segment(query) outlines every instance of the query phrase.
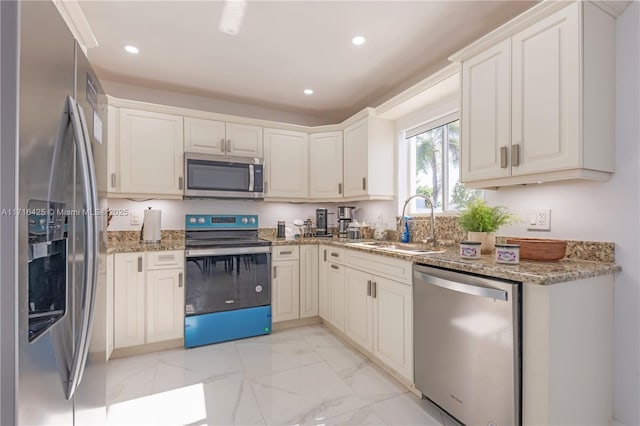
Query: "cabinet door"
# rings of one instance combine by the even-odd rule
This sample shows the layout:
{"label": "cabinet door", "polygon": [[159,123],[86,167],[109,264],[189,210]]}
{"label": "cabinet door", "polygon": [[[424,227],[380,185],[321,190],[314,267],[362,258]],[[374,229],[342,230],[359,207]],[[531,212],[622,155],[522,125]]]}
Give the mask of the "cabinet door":
{"label": "cabinet door", "polygon": [[328,251],[327,247],[319,247],[318,260],[318,270],[319,281],[318,285],[319,301],[319,316],[325,320],[330,320],[330,280],[329,282],[330,274],[330,263],[327,261]]}
{"label": "cabinet door", "polygon": [[184,120],[184,143],[186,152],[195,152],[221,155],[225,155],[225,123],[217,121],[185,117]]}
{"label": "cabinet door", "polygon": [[119,164],[121,173],[120,191],[124,193],[146,195],[168,195],[181,196],[183,181],[183,118],[179,116],[122,108],[120,114]]}
{"label": "cabinet door", "polygon": [[114,263],[114,347],[119,348],[145,344],[145,285],[144,262],[144,253],[127,253],[125,254],[115,254]]}
{"label": "cabinet door", "polygon": [[318,298],[319,298],[318,289],[318,281],[319,277],[318,264],[318,245],[302,245],[300,248],[300,309],[300,318],[317,316],[319,311]]}
{"label": "cabinet door", "polygon": [[328,267],[328,271],[329,294],[330,298],[329,303],[329,322],[339,330],[345,333],[345,267],[332,263]]}
{"label": "cabinet door", "polygon": [[299,260],[286,261],[273,262],[272,289],[272,322],[276,322],[295,319],[299,318]]}
{"label": "cabinet door", "polygon": [[146,343],[175,339],[183,337],[184,329],[184,298],[183,269],[169,269],[167,270],[155,270],[147,271],[146,282]]}
{"label": "cabinet door", "polygon": [[115,193],[119,192],[119,182],[120,178],[119,174],[118,153],[119,117],[119,113],[118,109],[112,106],[107,106],[107,166],[108,180],[107,189],[108,193]]}
{"label": "cabinet door", "polygon": [[373,325],[374,335],[373,354],[378,358],[397,371],[409,380],[413,381],[413,371],[412,286],[395,282],[378,276],[374,276],[375,299],[373,298]]}
{"label": "cabinet door", "polygon": [[227,155],[249,157],[254,157],[263,158],[263,128],[256,126],[246,125],[230,123],[226,123]]}
{"label": "cabinet door", "polygon": [[280,198],[295,199],[308,197],[308,137],[307,133],[270,129],[264,129],[266,178],[265,187],[265,198]]}
{"label": "cabinet door", "polygon": [[343,168],[344,184],[344,197],[361,196],[367,194],[368,166],[368,120],[366,119],[344,130],[344,158],[345,160]]}
{"label": "cabinet door", "polygon": [[565,8],[512,37],[513,49],[512,67],[513,89],[512,147],[519,146],[519,165],[512,164],[512,175],[520,175],[580,167],[580,111],[579,104],[581,97],[580,61],[581,51],[579,37],[579,2]]}
{"label": "cabinet door", "polygon": [[346,311],[345,334],[370,352],[373,348],[372,311],[372,298],[370,294],[372,283],[372,275],[354,269],[346,268],[346,292],[345,297]]}
{"label": "cabinet door", "polygon": [[343,189],[342,176],[343,178],[343,136],[342,132],[329,132],[310,135],[310,180],[309,197],[319,199],[333,199],[342,197]]}
{"label": "cabinet door", "polygon": [[510,51],[511,41],[508,39],[462,64],[462,78],[461,149],[462,159],[461,176],[463,182],[510,176],[510,163],[509,159],[511,135],[510,82],[511,55]]}

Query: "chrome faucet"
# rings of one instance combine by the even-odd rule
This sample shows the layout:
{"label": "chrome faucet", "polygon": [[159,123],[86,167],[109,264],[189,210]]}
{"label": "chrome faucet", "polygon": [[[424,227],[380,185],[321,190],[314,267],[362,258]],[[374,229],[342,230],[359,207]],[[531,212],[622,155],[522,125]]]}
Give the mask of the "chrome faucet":
{"label": "chrome faucet", "polygon": [[432,201],[428,198],[420,194],[415,195],[411,196],[405,200],[402,212],[400,227],[401,231],[404,229],[405,223],[405,213],[408,203],[412,200],[416,198],[421,198],[425,200],[431,210],[431,237],[425,242],[432,242],[434,249],[436,246],[435,228],[434,207]]}

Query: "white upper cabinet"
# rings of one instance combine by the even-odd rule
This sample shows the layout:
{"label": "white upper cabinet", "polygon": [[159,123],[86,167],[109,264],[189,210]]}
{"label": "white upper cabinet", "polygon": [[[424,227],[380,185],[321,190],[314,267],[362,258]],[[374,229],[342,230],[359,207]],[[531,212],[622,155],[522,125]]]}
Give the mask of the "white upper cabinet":
{"label": "white upper cabinet", "polygon": [[462,179],[469,187],[484,188],[568,179],[608,180],[614,168],[615,54],[615,18],[590,2],[563,3],[559,2],[543,2],[452,57],[462,63],[462,165]]}
{"label": "white upper cabinet", "polygon": [[263,147],[262,128],[257,126],[231,123],[188,117],[184,117],[185,147],[185,151],[211,154],[218,155],[225,155],[262,158],[263,154]]}
{"label": "white upper cabinet", "polygon": [[326,132],[324,133],[311,134],[309,147],[310,157],[310,181],[309,196],[313,199],[338,199],[342,197],[343,191],[343,132]]}
{"label": "white upper cabinet", "polygon": [[510,79],[511,59],[510,61],[511,45],[510,40],[506,40],[501,43],[474,57],[462,64],[462,139],[462,181],[468,181],[506,177],[510,176],[507,158],[511,142]]}
{"label": "white upper cabinet", "polygon": [[182,198],[183,188],[183,120],[181,116],[125,108],[121,108],[119,112],[119,133],[118,154],[120,172],[119,191],[121,196],[157,196],[161,198]]}
{"label": "white upper cabinet", "polygon": [[394,174],[394,139],[394,127],[393,122],[372,116],[368,117],[348,127],[344,131],[343,163],[344,189],[344,197],[356,200],[368,200],[373,199],[388,200],[393,198],[395,181]]}
{"label": "white upper cabinet", "polygon": [[264,129],[265,167],[265,199],[307,199],[309,194],[309,171],[308,167],[309,155],[309,139],[307,133],[274,129]]}

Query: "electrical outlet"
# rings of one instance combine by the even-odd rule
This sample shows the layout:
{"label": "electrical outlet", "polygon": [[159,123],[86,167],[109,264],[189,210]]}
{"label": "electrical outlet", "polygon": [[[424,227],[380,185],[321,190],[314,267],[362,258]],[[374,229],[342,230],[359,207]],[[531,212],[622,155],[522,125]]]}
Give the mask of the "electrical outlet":
{"label": "electrical outlet", "polygon": [[130,224],[133,225],[140,225],[141,223],[141,217],[139,213],[131,213],[130,216]]}
{"label": "electrical outlet", "polygon": [[528,211],[526,216],[527,220],[527,230],[533,230],[550,231],[550,217],[551,209],[540,209],[538,210],[532,210]]}

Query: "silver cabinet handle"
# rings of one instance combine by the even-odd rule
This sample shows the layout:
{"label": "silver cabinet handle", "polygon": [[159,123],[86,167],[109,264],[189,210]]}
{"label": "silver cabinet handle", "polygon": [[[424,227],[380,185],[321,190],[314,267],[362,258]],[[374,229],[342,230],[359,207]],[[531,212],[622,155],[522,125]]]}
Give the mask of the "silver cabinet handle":
{"label": "silver cabinet handle", "polygon": [[164,254],[166,255],[160,255],[158,256],[158,260],[165,261],[170,261],[175,259],[175,255],[170,255]]}
{"label": "silver cabinet handle", "polygon": [[291,255],[292,253],[292,251],[290,250],[286,251],[282,251],[281,250],[280,255]]}
{"label": "silver cabinet handle", "polygon": [[183,273],[181,273],[183,272],[179,273],[178,278],[179,287],[182,288],[183,286]]}
{"label": "silver cabinet handle", "polygon": [[229,138],[226,142],[226,151],[228,154],[231,150],[231,141]]}
{"label": "silver cabinet handle", "polygon": [[264,181],[263,190],[264,188],[264,193],[265,195],[268,191],[268,182],[266,181]]}
{"label": "silver cabinet handle", "polygon": [[367,179],[368,178],[364,177],[362,179],[362,189],[366,191],[367,189]]}
{"label": "silver cabinet handle", "polygon": [[367,282],[367,296],[371,296],[372,290],[372,282],[373,281],[369,280]]}
{"label": "silver cabinet handle", "polygon": [[220,141],[220,148],[221,152],[225,153],[225,140],[223,137]]}
{"label": "silver cabinet handle", "polygon": [[506,146],[502,146],[501,148],[500,146],[500,168],[507,168],[507,148]]}
{"label": "silver cabinet handle", "polygon": [[178,186],[181,191],[183,188],[183,177],[179,177],[178,180]]}
{"label": "silver cabinet handle", "polygon": [[277,277],[277,266],[273,266],[273,278],[276,279]]}
{"label": "silver cabinet handle", "polygon": [[111,175],[111,185],[114,189],[116,186],[116,175],[117,174],[113,173]]}
{"label": "silver cabinet handle", "polygon": [[328,250],[324,249],[324,262],[328,261],[327,260],[327,251]]}
{"label": "silver cabinet handle", "polygon": [[342,183],[338,183],[338,193],[341,194],[342,194]]}
{"label": "silver cabinet handle", "polygon": [[339,270],[339,266],[334,264],[332,264],[331,267],[332,268],[337,270],[338,268]]}
{"label": "silver cabinet handle", "polygon": [[372,282],[372,287],[371,295],[374,300],[377,296],[377,284],[376,282]]}
{"label": "silver cabinet handle", "polygon": [[520,149],[520,145],[518,144],[514,144],[513,146],[512,144],[511,157],[511,162],[512,166],[519,166],[519,162],[520,152],[519,154]]}
{"label": "silver cabinet handle", "polygon": [[339,253],[335,252],[332,252],[331,255],[333,257],[339,257]]}
{"label": "silver cabinet handle", "polygon": [[140,255],[138,258],[138,272],[142,272],[142,258]]}

